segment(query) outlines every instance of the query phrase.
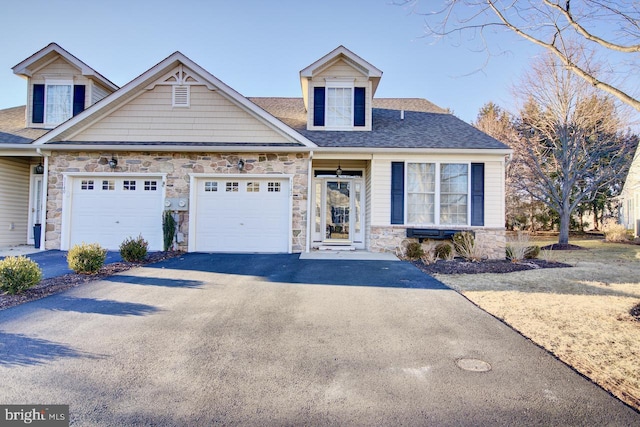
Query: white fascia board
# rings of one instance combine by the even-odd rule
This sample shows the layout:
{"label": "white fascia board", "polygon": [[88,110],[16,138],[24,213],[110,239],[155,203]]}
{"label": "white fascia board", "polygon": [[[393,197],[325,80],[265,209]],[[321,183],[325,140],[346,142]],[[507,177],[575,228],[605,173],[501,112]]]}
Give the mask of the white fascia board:
{"label": "white fascia board", "polygon": [[[141,93],[148,86],[168,71],[181,63],[192,70],[210,84],[217,88],[220,93],[243,107],[266,122],[277,131],[308,147],[316,147],[314,143],[253,103],[178,51],[168,57],[128,83],[118,90],[52,130],[35,141],[34,145],[42,145],[53,140],[62,133],[97,114],[99,119],[103,111],[111,111],[119,106],[118,101],[126,100],[135,92]],[[76,132],[81,132],[86,126]]]}
{"label": "white fascia board", "polygon": [[301,77],[312,77],[315,70],[339,56],[342,55],[368,71],[368,77],[382,77],[382,71],[348,49],[341,45],[299,72]]}
{"label": "white fascia board", "polygon": [[28,69],[28,67],[50,53],[55,52],[58,54],[81,71],[82,75],[93,77],[107,87],[113,90],[118,90],[119,87],[85,63],[55,43],[50,43],[49,45],[12,67],[14,74],[31,77],[31,73]]}

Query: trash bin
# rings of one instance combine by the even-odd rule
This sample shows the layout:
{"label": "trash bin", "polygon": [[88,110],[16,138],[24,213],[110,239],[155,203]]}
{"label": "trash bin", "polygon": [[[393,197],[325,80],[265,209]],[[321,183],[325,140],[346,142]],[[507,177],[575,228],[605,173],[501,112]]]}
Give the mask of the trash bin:
{"label": "trash bin", "polygon": [[33,226],[34,238],[34,245],[36,249],[39,249],[41,244],[41,224],[36,224]]}

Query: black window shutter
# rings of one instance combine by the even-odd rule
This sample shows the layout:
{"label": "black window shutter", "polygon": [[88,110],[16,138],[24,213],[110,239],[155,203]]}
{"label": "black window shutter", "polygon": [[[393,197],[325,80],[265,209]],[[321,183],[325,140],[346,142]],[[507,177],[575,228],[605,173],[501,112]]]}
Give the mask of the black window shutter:
{"label": "black window shutter", "polygon": [[33,84],[33,94],[32,117],[32,123],[44,123],[44,104],[45,88],[44,84]]}
{"label": "black window shutter", "polygon": [[391,162],[391,224],[404,224],[404,162]]}
{"label": "black window shutter", "polygon": [[354,126],[365,126],[365,87],[355,87],[354,90]]}
{"label": "black window shutter", "polygon": [[325,126],[325,87],[314,87],[314,118],[313,122],[314,126]]}
{"label": "black window shutter", "polygon": [[484,226],[484,163],[471,163],[471,226]]}
{"label": "black window shutter", "polygon": [[77,115],[85,109],[85,85],[74,85],[73,92],[74,90],[73,97],[73,116]]}

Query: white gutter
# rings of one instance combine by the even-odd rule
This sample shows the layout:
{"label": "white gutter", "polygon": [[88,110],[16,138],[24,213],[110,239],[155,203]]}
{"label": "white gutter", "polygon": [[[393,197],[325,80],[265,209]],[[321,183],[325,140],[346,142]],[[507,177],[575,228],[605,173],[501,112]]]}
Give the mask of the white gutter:
{"label": "white gutter", "polygon": [[41,209],[41,216],[40,221],[41,227],[40,234],[40,251],[44,251],[46,243],[45,238],[46,240],[47,212],[46,208],[47,206],[48,185],[49,159],[49,153],[43,153],[41,149],[37,147],[36,151],[38,154],[44,157],[44,168],[42,186]]}
{"label": "white gutter", "polygon": [[313,173],[312,162],[314,153],[312,149],[309,153],[308,168],[308,177],[307,200],[307,223],[306,238],[305,253],[310,253],[311,229],[312,220],[315,224],[315,222],[311,215],[312,209],[312,202],[311,198],[313,181],[312,177]]}

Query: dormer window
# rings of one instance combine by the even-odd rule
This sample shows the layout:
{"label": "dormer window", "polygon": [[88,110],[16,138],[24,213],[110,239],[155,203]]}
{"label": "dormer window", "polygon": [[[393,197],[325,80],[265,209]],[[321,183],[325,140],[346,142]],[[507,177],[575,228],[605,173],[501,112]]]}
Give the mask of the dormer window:
{"label": "dormer window", "polygon": [[326,90],[325,125],[328,128],[348,128],[353,126],[353,83],[347,83],[335,84],[327,84]]}
{"label": "dormer window", "polygon": [[83,111],[85,104],[85,85],[73,85],[73,81],[59,80],[47,80],[45,84],[33,84],[32,124],[42,124],[46,127],[54,127]]}
{"label": "dormer window", "polygon": [[365,126],[365,87],[354,87],[353,82],[327,82],[326,87],[314,87],[314,118],[313,122],[314,126],[323,126],[328,130],[344,130]]}

